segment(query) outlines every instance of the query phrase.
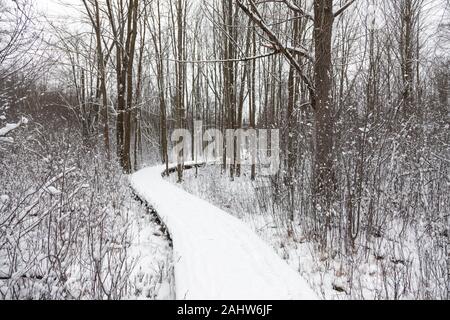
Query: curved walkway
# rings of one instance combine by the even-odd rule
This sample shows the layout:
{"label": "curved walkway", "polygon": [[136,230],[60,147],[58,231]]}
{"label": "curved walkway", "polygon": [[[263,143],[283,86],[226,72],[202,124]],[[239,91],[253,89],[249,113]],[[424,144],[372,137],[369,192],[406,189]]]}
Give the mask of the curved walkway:
{"label": "curved walkway", "polygon": [[130,177],[131,185],[138,196],[152,206],[170,231],[174,247],[175,278],[177,299],[198,300],[306,300],[317,299],[316,295],[302,277],[292,269],[262,240],[248,227],[244,223],[218,208],[186,192],[163,179],[162,174],[164,167],[154,167],[141,170]]}

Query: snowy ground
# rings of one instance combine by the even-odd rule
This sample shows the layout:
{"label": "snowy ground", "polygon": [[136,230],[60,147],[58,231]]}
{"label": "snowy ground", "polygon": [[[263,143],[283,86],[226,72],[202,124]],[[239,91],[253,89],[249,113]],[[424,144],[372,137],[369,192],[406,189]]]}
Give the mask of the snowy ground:
{"label": "snowy ground", "polygon": [[189,300],[198,299],[206,300],[215,299],[223,300],[236,299],[317,299],[317,296],[303,278],[285,262],[247,226],[239,220],[211,204],[192,195],[164,180],[161,175],[163,167],[155,167],[142,170],[131,177],[131,183],[138,196],[152,205],[167,226],[173,239],[176,298]]}
{"label": "snowy ground", "polygon": [[131,288],[128,299],[136,300],[173,300],[175,297],[173,275],[173,267],[171,241],[168,238],[165,231],[156,220],[154,215],[143,206],[136,204],[136,208],[132,225],[132,243],[130,249],[130,258],[133,262],[134,266],[131,276]]}
{"label": "snowy ground", "polygon": [[[335,275],[325,261],[316,255],[314,248],[311,243],[301,240],[301,234],[298,242],[287,238],[286,234],[279,229],[277,218],[265,211],[259,211],[259,206],[250,195],[255,193],[253,183],[246,178],[236,178],[235,182],[231,183],[228,177],[221,176],[220,167],[210,166],[197,170],[185,170],[184,175],[185,179],[181,185],[176,183],[176,174],[170,177],[171,183],[209,202],[214,204],[238,218],[246,224],[274,249],[273,250],[306,280],[317,295],[325,299],[348,299],[348,295],[341,290],[335,291],[336,287],[343,290],[347,287],[345,278]],[[332,266],[338,270],[340,265]],[[258,214],[253,214],[258,207]],[[299,234],[301,231],[296,230]]]}
{"label": "snowy ground", "polygon": [[[428,292],[432,297],[438,286],[445,288],[445,280],[429,284],[428,289],[422,289],[419,284],[420,270],[418,255],[419,244],[415,242],[412,230],[401,244],[391,239],[381,238],[374,240],[373,247],[369,252],[363,251],[353,256],[340,256],[332,252],[328,254],[321,254],[317,247],[304,236],[301,228],[298,224],[294,225],[294,237],[287,235],[286,230],[282,224],[281,213],[274,209],[269,202],[260,205],[265,200],[259,198],[255,189],[256,185],[247,177],[237,178],[231,183],[229,177],[222,175],[219,167],[211,166],[184,172],[185,181],[179,187],[209,202],[214,204],[243,221],[274,249],[283,259],[303,277],[321,298],[338,300],[357,299],[413,299],[426,298]],[[392,222],[391,234],[400,233],[402,227],[401,223]],[[176,184],[176,176],[170,176],[171,183]],[[425,243],[430,242],[425,238]]]}

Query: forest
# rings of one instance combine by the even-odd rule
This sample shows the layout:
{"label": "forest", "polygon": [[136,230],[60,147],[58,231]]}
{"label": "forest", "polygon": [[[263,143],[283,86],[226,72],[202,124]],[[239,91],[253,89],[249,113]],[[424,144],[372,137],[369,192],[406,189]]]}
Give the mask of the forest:
{"label": "forest", "polygon": [[[224,241],[239,234],[216,222],[196,216],[196,206],[213,215],[226,213],[245,224],[241,236],[249,240],[255,233],[280,259],[301,277],[319,299],[340,300],[448,300],[450,296],[450,171],[450,117],[450,0],[4,0],[0,0],[0,299],[61,300],[181,299],[181,267],[177,255],[200,258],[191,268],[208,261],[204,249],[182,243],[188,233],[218,230]],[[263,153],[279,154],[276,173],[264,174],[266,165],[237,137],[224,134],[221,140],[212,134],[232,129],[241,132],[271,132],[270,144],[262,145]],[[149,198],[137,188],[138,176],[148,168],[158,168],[164,178],[148,174]],[[202,148],[216,139],[213,157],[198,156],[198,143]],[[185,216],[175,224],[175,201]],[[216,275],[205,274],[221,284],[219,270]],[[177,144],[185,146],[180,153]]]}

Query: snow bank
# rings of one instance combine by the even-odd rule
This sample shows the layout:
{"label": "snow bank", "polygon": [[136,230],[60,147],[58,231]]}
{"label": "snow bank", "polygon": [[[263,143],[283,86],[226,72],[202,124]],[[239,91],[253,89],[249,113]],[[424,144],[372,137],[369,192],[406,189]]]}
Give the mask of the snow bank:
{"label": "snow bank", "polygon": [[302,277],[292,269],[262,240],[248,227],[242,222],[216,207],[188,193],[164,180],[161,174],[165,167],[155,167],[142,170],[130,177],[131,184],[137,194],[153,206],[170,231],[173,240],[174,252],[176,295],[177,299],[198,300],[307,300],[317,299],[316,295]]}
{"label": "snow bank", "polygon": [[8,133],[18,128],[21,124],[21,122],[20,122],[16,124],[6,124],[6,126],[2,128],[0,128],[0,137],[6,136]]}
{"label": "snow bank", "polygon": [[7,124],[2,128],[0,128],[0,137],[1,137],[3,142],[8,142],[12,143],[14,141],[10,138],[7,138],[6,135],[12,131],[17,129],[18,128],[23,124],[28,124],[28,119],[24,117],[22,117],[22,118],[18,123],[12,124]]}

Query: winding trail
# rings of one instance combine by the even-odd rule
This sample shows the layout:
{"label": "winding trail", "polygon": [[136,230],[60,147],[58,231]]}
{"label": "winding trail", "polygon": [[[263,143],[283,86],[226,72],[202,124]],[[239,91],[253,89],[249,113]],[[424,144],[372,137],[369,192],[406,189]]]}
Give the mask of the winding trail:
{"label": "winding trail", "polygon": [[144,169],[131,176],[131,185],[137,195],[153,207],[170,232],[173,241],[175,270],[176,298],[180,300],[316,300],[317,296],[302,277],[290,267],[262,240],[248,227],[244,223],[211,204],[192,195],[163,179],[164,166]]}

